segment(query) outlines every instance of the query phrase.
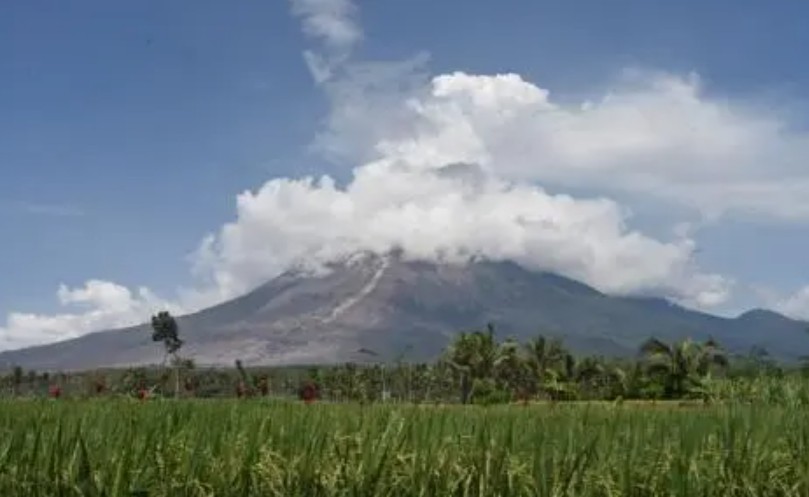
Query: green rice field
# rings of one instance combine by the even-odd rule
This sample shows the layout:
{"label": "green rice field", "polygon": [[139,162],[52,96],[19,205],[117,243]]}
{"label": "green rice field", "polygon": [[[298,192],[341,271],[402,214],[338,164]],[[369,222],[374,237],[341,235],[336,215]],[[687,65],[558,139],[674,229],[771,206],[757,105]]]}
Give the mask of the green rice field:
{"label": "green rice field", "polygon": [[642,404],[595,403],[482,406],[405,406],[278,402],[263,400],[159,400],[143,402],[114,399],[83,400],[21,400],[0,402],[0,496],[19,496],[533,496],[809,496],[809,412],[804,405],[657,405],[654,409]]}

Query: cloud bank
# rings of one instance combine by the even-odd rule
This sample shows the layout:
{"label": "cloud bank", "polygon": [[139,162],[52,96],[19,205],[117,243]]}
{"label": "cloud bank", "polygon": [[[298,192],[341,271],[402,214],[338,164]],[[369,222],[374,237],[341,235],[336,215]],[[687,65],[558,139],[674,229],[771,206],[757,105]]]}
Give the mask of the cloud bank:
{"label": "cloud bank", "polygon": [[[384,252],[399,247],[411,258],[462,261],[473,255],[513,260],[531,268],[556,272],[590,284],[608,293],[656,295],[706,309],[729,300],[734,281],[702,269],[695,261],[695,242],[680,224],[669,239],[656,238],[631,228],[631,212],[615,199],[625,195],[643,195],[654,201],[692,209],[698,219],[751,214],[782,220],[803,221],[809,216],[809,174],[805,169],[809,140],[777,115],[704,96],[698,77],[634,71],[607,86],[600,99],[572,105],[556,101],[549,91],[515,74],[479,75],[458,72],[428,77],[423,58],[393,63],[357,63],[350,60],[351,51],[362,37],[353,5],[345,0],[292,0],[292,12],[301,18],[304,32],[321,43],[321,50],[304,54],[315,79],[331,100],[332,110],[316,143],[325,155],[352,168],[348,183],[339,186],[331,177],[276,178],[237,197],[235,219],[204,239],[194,256],[194,272],[201,284],[181,291],[175,302],[164,302],[145,289],[134,292],[110,282],[92,281],[81,289],[59,289],[63,305],[84,305],[90,308],[54,316],[12,313],[0,333],[0,347],[12,347],[76,336],[93,330],[138,323],[160,306],[187,312],[239,295],[301,261],[317,264],[361,250]],[[601,193],[591,199],[549,192],[583,188]]]}
{"label": "cloud bank", "polygon": [[801,320],[809,321],[809,285],[806,285],[790,293],[776,291],[770,288],[758,288],[757,292],[766,306],[791,318]]}

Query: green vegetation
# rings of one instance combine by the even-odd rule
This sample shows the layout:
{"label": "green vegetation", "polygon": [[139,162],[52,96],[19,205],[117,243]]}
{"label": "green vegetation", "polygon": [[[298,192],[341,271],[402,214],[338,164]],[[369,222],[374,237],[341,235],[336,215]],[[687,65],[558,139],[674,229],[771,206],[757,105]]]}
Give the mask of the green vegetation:
{"label": "green vegetation", "polygon": [[727,404],[719,406],[679,408],[615,403],[580,403],[520,406],[434,406],[278,403],[261,400],[111,401],[113,400],[0,402],[0,495],[19,496],[234,496],[253,495],[298,496],[610,496],[621,495],[644,496],[809,496],[809,420],[805,406]]}
{"label": "green vegetation", "polygon": [[614,361],[599,357],[575,357],[558,341],[539,336],[527,343],[498,339],[493,327],[460,334],[436,363],[348,364],[327,367],[247,368],[238,360],[233,369],[203,369],[177,355],[182,342],[169,314],[155,319],[153,340],[163,343],[174,366],[66,374],[13,369],[0,378],[4,399],[0,401],[0,495],[17,496],[386,496],[802,496],[809,495],[809,374],[799,368],[785,368],[769,360],[765,351],[755,350],[747,357],[729,358],[715,341],[667,344],[651,338],[642,346],[635,360]]}
{"label": "green vegetation", "polygon": [[[635,359],[610,359],[596,356],[576,357],[567,350],[561,341],[539,336],[523,344],[511,339],[499,340],[493,327],[460,333],[438,360],[432,363],[412,363],[403,361],[402,355],[393,363],[356,363],[311,367],[247,367],[235,360],[235,368],[201,368],[178,355],[182,343],[174,319],[165,312],[153,318],[153,340],[165,344],[166,360],[158,367],[92,371],[72,374],[28,371],[18,367],[0,376],[0,396],[19,397],[43,397],[56,390],[60,397],[106,397],[110,396],[208,398],[238,397],[297,398],[304,386],[315,389],[319,400],[362,403],[379,402],[490,404],[541,400],[562,401],[585,400],[728,400],[728,393],[744,391],[737,380],[778,379],[787,376],[809,376],[809,363],[787,367],[771,362],[763,349],[754,349],[745,357],[730,357],[712,339],[700,344],[690,340],[668,344],[652,338],[642,345]],[[358,352],[377,359],[378,353],[361,348]],[[174,368],[165,368],[170,357]]]}

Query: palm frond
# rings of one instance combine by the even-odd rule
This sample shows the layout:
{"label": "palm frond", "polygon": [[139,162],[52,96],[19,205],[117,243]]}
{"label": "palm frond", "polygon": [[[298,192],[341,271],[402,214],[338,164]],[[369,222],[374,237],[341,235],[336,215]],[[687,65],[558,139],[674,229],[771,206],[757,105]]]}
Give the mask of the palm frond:
{"label": "palm frond", "polygon": [[650,355],[660,355],[673,356],[674,352],[673,347],[660,340],[656,338],[650,338],[645,342],[641,345],[640,350],[643,354]]}

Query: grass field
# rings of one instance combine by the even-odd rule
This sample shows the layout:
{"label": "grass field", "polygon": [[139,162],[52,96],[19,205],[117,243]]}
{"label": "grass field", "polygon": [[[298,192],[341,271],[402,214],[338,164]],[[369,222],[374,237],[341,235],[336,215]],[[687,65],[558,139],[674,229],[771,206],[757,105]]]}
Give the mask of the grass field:
{"label": "grass field", "polygon": [[269,495],[274,496],[536,496],[719,496],[809,496],[809,413],[804,407],[724,405],[695,408],[646,409],[643,405],[590,404],[479,407],[467,406],[374,406],[280,403],[261,401],[163,401],[143,402],[115,400],[0,402],[0,495],[5,496],[215,496]]}

